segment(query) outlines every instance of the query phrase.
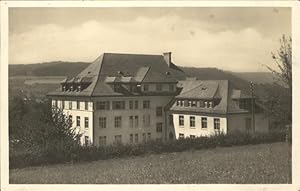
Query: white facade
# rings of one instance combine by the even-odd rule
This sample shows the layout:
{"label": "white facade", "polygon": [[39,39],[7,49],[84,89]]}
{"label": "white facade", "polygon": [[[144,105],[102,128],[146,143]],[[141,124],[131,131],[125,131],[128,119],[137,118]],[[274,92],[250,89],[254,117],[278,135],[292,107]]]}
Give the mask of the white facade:
{"label": "white facade", "polygon": [[[82,134],[81,139],[81,143],[83,144],[88,142],[88,144],[94,143],[93,142],[93,102],[89,101],[85,101],[81,100],[82,101],[61,100],[57,100],[53,99],[52,102],[52,106],[56,106],[56,103],[58,108],[61,108],[66,116],[72,116],[72,126],[77,129],[78,129],[80,134]],[[77,123],[77,117],[79,117],[79,121]],[[77,108],[77,103],[79,103],[79,105]],[[72,106],[72,108],[70,108],[70,103]],[[86,125],[86,118],[88,123]],[[63,104],[64,104],[64,108],[63,108]],[[87,104],[87,108],[86,106],[85,104]]]}
{"label": "white facade", "polygon": [[[121,143],[141,143],[150,139],[157,140],[163,140],[165,136],[166,125],[164,107],[169,103],[173,96],[138,96],[134,97],[101,97],[95,98],[91,101],[75,101],[64,100],[64,107],[62,100],[53,99],[52,102],[53,107],[57,104],[58,108],[65,108],[62,110],[67,116],[72,115],[73,127],[79,128],[82,134],[81,141],[82,145],[86,143],[86,138],[88,138],[88,143],[96,145],[104,144],[113,144],[121,137]],[[96,107],[97,102],[109,102],[109,109],[105,110],[101,110]],[[116,101],[120,101],[125,103],[125,109],[120,109],[112,108],[112,103]],[[116,127],[116,118],[121,118],[120,127]],[[144,108],[144,101],[148,101],[150,108]],[[88,127],[85,123],[85,118],[88,118]],[[79,126],[77,123],[77,117],[80,118]],[[80,102],[80,107],[77,109],[77,103]],[[130,106],[130,102],[134,105],[131,110]],[[85,108],[85,103],[88,103],[88,108]],[[70,108],[70,102],[72,102],[72,108]],[[104,122],[106,126],[102,126]],[[138,104],[136,109],[136,103]]]}
{"label": "white facade", "polygon": [[[216,135],[214,134],[218,133],[222,133],[221,132],[225,134],[227,133],[227,121],[226,117],[218,116],[212,116],[202,115],[196,114],[198,115],[182,114],[173,114],[173,120],[174,132],[176,139],[184,137],[185,138],[191,137],[195,136],[195,137]],[[191,118],[195,118],[195,125],[191,124]],[[219,130],[215,129],[215,123],[219,123],[217,125],[219,125]],[[179,121],[183,118],[183,124]],[[205,125],[205,120],[206,122],[206,128]]]}

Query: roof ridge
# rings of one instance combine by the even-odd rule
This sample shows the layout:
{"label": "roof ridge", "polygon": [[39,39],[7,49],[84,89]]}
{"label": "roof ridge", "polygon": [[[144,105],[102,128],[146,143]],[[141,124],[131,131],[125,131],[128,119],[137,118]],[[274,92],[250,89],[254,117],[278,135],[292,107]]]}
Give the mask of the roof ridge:
{"label": "roof ridge", "polygon": [[[94,93],[96,87],[99,81],[99,79],[102,67],[102,64],[105,54],[104,52],[102,55],[100,66],[100,67],[97,77],[96,82],[89,96],[92,96]],[[95,60],[96,61],[99,57]]]}

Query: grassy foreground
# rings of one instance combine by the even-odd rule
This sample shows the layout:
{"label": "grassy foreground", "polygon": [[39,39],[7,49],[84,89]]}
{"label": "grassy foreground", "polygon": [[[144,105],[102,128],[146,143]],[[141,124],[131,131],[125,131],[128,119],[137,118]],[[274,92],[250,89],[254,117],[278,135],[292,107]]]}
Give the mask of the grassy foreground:
{"label": "grassy foreground", "polygon": [[288,178],[291,172],[291,147],[286,143],[273,143],[268,144],[240,146],[202,150],[141,156],[118,159],[102,160],[91,162],[87,162],[72,164],[63,164],[10,170],[9,177],[10,184],[54,184],[104,184],[108,183],[113,184],[150,184],[154,183],[199,184],[224,183],[226,184],[239,183],[256,184],[254,183],[265,184],[279,183],[283,184],[288,183]]}

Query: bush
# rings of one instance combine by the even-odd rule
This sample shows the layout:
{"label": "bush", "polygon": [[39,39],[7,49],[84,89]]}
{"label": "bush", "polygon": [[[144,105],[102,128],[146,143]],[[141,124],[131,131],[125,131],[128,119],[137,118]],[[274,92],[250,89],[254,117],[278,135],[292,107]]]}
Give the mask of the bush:
{"label": "bush", "polygon": [[66,146],[66,145],[50,143],[46,150],[38,150],[41,148],[33,148],[25,151],[21,149],[10,149],[10,168],[20,168],[28,166],[34,166],[38,165],[68,162],[103,160],[128,156],[136,156],[148,154],[155,154],[173,152],[180,152],[188,150],[193,150],[208,149],[218,147],[227,147],[239,145],[243,145],[267,143],[285,141],[285,132],[273,132],[264,134],[258,133],[253,135],[249,134],[243,134],[239,133],[226,135],[222,134],[214,136],[208,137],[189,138],[172,141],[151,141],[140,144],[118,144],[98,147],[94,146],[82,146],[75,144]]}

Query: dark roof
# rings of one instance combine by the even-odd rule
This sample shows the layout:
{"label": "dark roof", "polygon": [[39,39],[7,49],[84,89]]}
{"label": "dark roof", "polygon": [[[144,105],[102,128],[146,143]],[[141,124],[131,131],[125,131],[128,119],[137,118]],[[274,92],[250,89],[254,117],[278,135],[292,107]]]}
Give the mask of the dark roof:
{"label": "dark roof", "polygon": [[87,88],[80,92],[65,92],[61,91],[61,88],[49,93],[48,95],[53,96],[59,95],[80,96],[106,96],[115,95],[119,96],[124,94],[120,92],[115,92],[113,88],[109,83],[115,82],[124,83],[134,82],[137,83],[155,83],[159,82],[164,83],[176,83],[180,80],[185,79],[185,74],[176,66],[172,62],[169,66],[164,59],[163,55],[153,55],[131,54],[104,53],[100,56],[90,65],[74,78],[72,81],[77,78],[87,79],[88,77],[92,83]]}
{"label": "dark roof", "polygon": [[244,113],[249,111],[242,109],[240,109],[238,105],[238,101],[233,99],[237,99],[237,90],[232,86],[228,80],[188,80],[184,81],[180,81],[178,84],[182,87],[182,91],[176,97],[176,99],[194,99],[205,100],[220,99],[219,104],[212,108],[187,107],[182,107],[175,105],[174,103],[170,109],[172,111],[186,111],[204,113],[217,113],[221,114],[238,113]]}

